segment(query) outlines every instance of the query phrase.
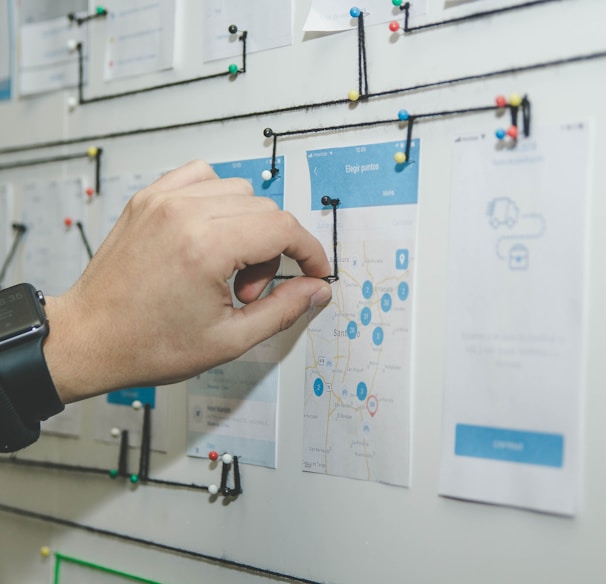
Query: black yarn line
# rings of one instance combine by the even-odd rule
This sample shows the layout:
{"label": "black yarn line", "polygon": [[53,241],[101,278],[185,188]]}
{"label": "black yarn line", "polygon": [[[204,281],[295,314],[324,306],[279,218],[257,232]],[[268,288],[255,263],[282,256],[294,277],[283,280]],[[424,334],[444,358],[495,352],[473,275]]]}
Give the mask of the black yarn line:
{"label": "black yarn line", "polygon": [[[51,462],[34,460],[20,459],[12,456],[10,457],[0,457],[0,464],[10,464],[27,467],[70,472],[74,472],[110,476],[110,471],[100,468]],[[192,483],[184,483],[148,477],[143,482],[148,483],[177,488],[208,491],[208,486]],[[129,476],[125,471],[125,478]]]}
{"label": "black yarn line", "polygon": [[[85,142],[116,139],[151,133],[185,129],[206,125],[279,114],[310,110],[352,103],[349,98],[331,100],[272,109],[236,114],[224,117],[211,118],[189,122],[94,135],[25,145],[0,149],[0,155],[10,154],[40,149],[72,145]],[[606,58],[606,50],[592,53],[499,70],[411,86],[368,94],[367,99],[379,98],[419,91],[507,75],[512,75],[552,67]]]}
{"label": "black yarn line", "polygon": [[129,433],[128,430],[122,430],[121,435],[119,449],[119,455],[117,469],[117,475],[124,478],[129,478],[128,465],[128,452],[129,444],[128,437]]}
{"label": "black yarn line", "polygon": [[508,12],[520,9],[528,8],[562,0],[534,0],[525,3],[473,13],[465,16],[457,17],[445,20],[412,27],[408,26],[410,9],[410,2],[406,2],[404,5],[400,6],[400,10],[405,12],[403,32],[408,33],[428,29],[481,18]]}
{"label": "black yarn line", "polygon": [[99,11],[82,17],[78,17],[76,13],[70,13],[66,16],[71,22],[75,22],[79,26],[83,25],[82,24],[95,19],[100,18],[106,17],[108,13],[106,9],[100,9]]}
{"label": "black yarn line", "polygon": [[224,566],[236,570],[240,570],[252,574],[268,577],[278,580],[289,582],[295,582],[303,584],[324,584],[324,583],[279,572],[228,559],[190,550],[118,532],[112,531],[62,518],[0,503],[0,511],[27,518],[71,528],[86,531],[92,534],[115,538],[120,540],[161,550]]}
{"label": "black yarn line", "polygon": [[365,33],[364,16],[363,11],[361,11],[358,17],[358,91],[359,97],[363,98],[368,95],[369,91],[368,86],[367,63],[366,54]]}
{"label": "black yarn line", "polygon": [[[13,169],[52,163],[68,161],[92,157],[87,153],[82,154],[64,155],[60,156],[20,161],[0,165],[0,172]],[[100,182],[101,184],[100,174],[101,158],[103,149],[97,148],[94,156],[95,168],[95,192],[100,195]]]}
{"label": "black yarn line", "polygon": [[145,404],[144,409],[140,454],[139,473],[139,479],[145,481],[148,479],[149,471],[149,464],[151,445],[151,408],[150,404]]}
{"label": "black yarn line", "polygon": [[27,229],[26,225],[19,223],[13,223],[12,227],[15,232],[15,235],[10,249],[4,261],[0,270],[0,290],[2,287],[2,283],[10,265],[15,255],[20,242],[22,239]]}
{"label": "black yarn line", "polygon": [[[228,71],[162,84],[111,94],[97,96],[89,98],[84,98],[84,85],[83,64],[84,60],[82,44],[78,43],[76,48],[78,53],[78,101],[79,105],[87,105],[93,103],[101,102],[158,90],[173,87],[184,85],[196,82],[219,78],[232,76],[233,74]],[[243,43],[242,64],[237,73],[238,74],[246,72],[246,45],[247,31],[243,31],[239,39]]]}
{"label": "black yarn line", "polygon": [[86,249],[89,260],[93,258],[93,253],[89,242],[84,230],[84,227],[81,221],[76,221],[76,225],[80,233],[81,239]]}

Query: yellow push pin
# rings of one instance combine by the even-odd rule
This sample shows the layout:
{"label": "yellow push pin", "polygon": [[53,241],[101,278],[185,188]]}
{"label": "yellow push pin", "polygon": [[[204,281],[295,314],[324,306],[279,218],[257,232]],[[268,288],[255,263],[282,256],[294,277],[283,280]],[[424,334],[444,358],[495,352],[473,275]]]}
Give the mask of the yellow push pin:
{"label": "yellow push pin", "polygon": [[397,164],[402,164],[406,162],[407,158],[406,154],[401,151],[399,151],[394,154],[394,159]]}
{"label": "yellow push pin", "polygon": [[360,95],[358,91],[354,89],[353,89],[348,92],[348,99],[353,102],[357,101],[359,99]]}
{"label": "yellow push pin", "polygon": [[93,146],[90,146],[87,151],[87,155],[91,158],[95,158],[98,154],[98,148]]}
{"label": "yellow push pin", "polygon": [[46,546],[42,546],[40,550],[40,555],[44,558],[48,558],[51,554],[51,552],[50,547]]}
{"label": "yellow push pin", "polygon": [[521,95],[516,93],[510,95],[509,102],[511,106],[515,107],[519,107],[522,103],[523,99]]}

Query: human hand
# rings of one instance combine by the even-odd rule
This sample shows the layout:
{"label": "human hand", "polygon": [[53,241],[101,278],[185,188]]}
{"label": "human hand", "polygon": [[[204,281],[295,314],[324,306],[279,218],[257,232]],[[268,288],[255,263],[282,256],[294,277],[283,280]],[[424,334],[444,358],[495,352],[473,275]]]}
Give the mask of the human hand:
{"label": "human hand", "polygon": [[[234,359],[259,342],[292,325],[309,307],[326,303],[331,297],[330,285],[321,279],[332,271],[322,245],[288,212],[280,211],[272,200],[254,196],[250,184],[242,179],[220,179],[204,162],[193,162],[165,175],[131,199],[115,226],[77,283],[62,296],[46,299],[50,333],[44,345],[45,358],[61,399],[66,403],[119,388],[171,383],[191,377],[218,364]],[[264,298],[258,298],[276,273],[281,253],[296,260],[305,275],[285,281]],[[228,281],[237,270],[234,291],[245,306],[235,309]]]}

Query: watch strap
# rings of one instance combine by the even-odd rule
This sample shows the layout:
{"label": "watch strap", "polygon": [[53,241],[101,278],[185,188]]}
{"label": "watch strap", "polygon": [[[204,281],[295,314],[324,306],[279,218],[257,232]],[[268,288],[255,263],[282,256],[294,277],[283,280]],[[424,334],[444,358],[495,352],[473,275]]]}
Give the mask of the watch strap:
{"label": "watch strap", "polygon": [[15,409],[11,401],[0,385],[0,452],[14,452],[32,444],[39,438],[40,432],[40,422],[35,423],[31,426],[25,423],[21,418]]}
{"label": "watch strap", "polygon": [[45,360],[42,347],[45,335],[13,345],[0,351],[0,383],[18,414],[26,424],[34,424],[60,412],[64,409],[64,405],[59,398]]}

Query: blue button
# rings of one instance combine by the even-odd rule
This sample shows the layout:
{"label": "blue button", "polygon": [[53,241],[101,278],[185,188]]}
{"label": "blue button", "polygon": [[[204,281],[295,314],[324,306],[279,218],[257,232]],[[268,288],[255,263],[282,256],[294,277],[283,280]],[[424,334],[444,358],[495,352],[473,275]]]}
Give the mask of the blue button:
{"label": "blue button", "polygon": [[457,424],[455,442],[455,455],[522,463],[561,468],[563,464],[564,450],[564,436],[557,434],[523,431],[499,428]]}

